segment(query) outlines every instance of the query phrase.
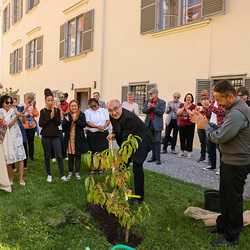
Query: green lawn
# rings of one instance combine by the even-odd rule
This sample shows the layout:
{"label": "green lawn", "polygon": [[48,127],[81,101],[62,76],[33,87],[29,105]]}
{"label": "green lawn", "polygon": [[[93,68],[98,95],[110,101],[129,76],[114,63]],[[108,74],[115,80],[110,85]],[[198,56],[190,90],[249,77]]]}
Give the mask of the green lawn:
{"label": "green lawn", "polygon": [[[88,247],[92,250],[112,249],[112,247],[102,235],[98,228],[98,225],[87,215],[87,220],[83,223],[76,219],[72,218],[67,218],[73,223],[68,223],[65,228],[61,229],[53,228],[46,222],[56,220],[62,220],[65,216],[65,209],[70,206],[74,206],[80,209],[85,215],[86,201],[86,193],[84,185],[84,180],[88,176],[89,170],[83,162],[80,173],[83,178],[78,182],[74,176],[70,181],[66,183],[60,180],[59,170],[56,163],[51,164],[53,180],[52,184],[46,181],[46,174],[43,157],[43,152],[40,139],[36,138],[35,157],[36,163],[28,162],[28,166],[31,170],[25,172],[24,178],[26,182],[26,187],[19,185],[18,179],[18,175],[14,174],[14,182],[12,194],[0,190],[0,249],[84,249]],[[209,243],[210,240],[216,239],[218,235],[209,234],[203,228],[203,222],[192,219],[183,215],[184,210],[189,206],[195,206],[204,208],[204,198],[203,193],[206,188],[174,179],[164,175],[145,170],[145,200],[151,208],[151,216],[139,225],[135,225],[133,229],[143,236],[144,240],[137,250],[144,249],[212,249]],[[239,249],[249,249],[250,243],[250,226],[244,228],[240,236],[240,245]],[[243,210],[250,209],[250,201],[245,201]],[[65,172],[68,173],[67,161],[65,163]]]}

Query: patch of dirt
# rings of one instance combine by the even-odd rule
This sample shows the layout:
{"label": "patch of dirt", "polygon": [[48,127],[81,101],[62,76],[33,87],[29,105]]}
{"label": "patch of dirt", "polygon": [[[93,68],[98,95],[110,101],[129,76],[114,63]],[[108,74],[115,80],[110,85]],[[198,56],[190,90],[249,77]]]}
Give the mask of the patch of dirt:
{"label": "patch of dirt", "polygon": [[101,228],[100,228],[103,233],[106,237],[108,242],[112,244],[113,245],[121,244],[129,246],[134,248],[141,244],[143,240],[143,238],[130,230],[128,244],[125,240],[125,229],[120,226],[118,218],[113,214],[109,214],[107,211],[100,207],[100,206],[88,203],[87,206],[87,210],[93,217],[96,221],[100,223]]}

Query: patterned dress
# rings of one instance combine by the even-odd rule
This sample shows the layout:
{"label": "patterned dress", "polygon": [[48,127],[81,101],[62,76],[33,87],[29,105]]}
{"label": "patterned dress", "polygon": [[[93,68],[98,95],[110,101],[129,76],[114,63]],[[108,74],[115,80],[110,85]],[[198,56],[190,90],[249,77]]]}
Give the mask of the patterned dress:
{"label": "patterned dress", "polygon": [[68,145],[67,154],[71,154],[75,155],[75,138],[76,128],[76,124],[73,122],[72,121],[70,133],[70,137]]}

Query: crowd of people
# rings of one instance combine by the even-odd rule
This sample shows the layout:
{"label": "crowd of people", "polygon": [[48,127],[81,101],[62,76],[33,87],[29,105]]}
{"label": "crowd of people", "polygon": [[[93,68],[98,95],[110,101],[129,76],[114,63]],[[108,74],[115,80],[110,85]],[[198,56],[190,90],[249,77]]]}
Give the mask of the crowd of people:
{"label": "crowd of people", "polygon": [[[238,244],[238,237],[242,227],[242,195],[244,183],[250,170],[250,110],[249,93],[245,87],[241,87],[236,90],[228,81],[222,80],[212,87],[213,100],[210,99],[210,93],[206,90],[201,91],[201,97],[196,106],[192,93],[187,93],[184,98],[184,103],[180,101],[181,96],[179,92],[175,92],[172,100],[167,103],[158,97],[158,89],[152,88],[148,93],[150,98],[146,101],[141,111],[146,115],[144,123],[139,117],[139,106],[134,100],[134,92],[128,92],[126,101],[121,104],[119,100],[114,99],[106,103],[100,100],[100,94],[96,91],[88,102],[89,108],[83,112],[78,101],[74,99],[67,103],[68,93],[62,93],[59,98],[60,102],[53,95],[50,89],[45,89],[45,107],[38,112],[33,94],[28,94],[26,102],[18,105],[16,96],[3,95],[0,99],[0,172],[0,188],[10,192],[13,184],[12,173],[20,172],[20,185],[25,186],[24,171],[27,167],[27,158],[34,162],[34,136],[39,127],[44,154],[45,167],[47,175],[47,181],[52,183],[52,176],[50,166],[50,160],[57,161],[62,181],[67,181],[71,179],[74,171],[76,179],[80,180],[81,155],[91,150],[93,154],[109,149],[109,140],[116,140],[119,147],[126,139],[129,134],[137,135],[142,139],[138,141],[139,147],[128,162],[128,166],[133,160],[133,168],[135,188],[135,194],[141,196],[132,203],[140,204],[144,198],[144,179],[143,164],[149,152],[153,152],[148,162],[154,162],[158,165],[161,164],[161,154],[166,154],[170,144],[172,154],[176,154],[178,158],[192,159],[193,143],[196,123],[200,146],[200,158],[196,161],[209,164],[203,170],[216,170],[217,150],[219,150],[220,160],[220,173],[218,168],[217,174],[221,174],[220,181],[220,194],[222,213],[218,218],[216,230],[224,234],[224,238],[210,243],[214,245],[221,244]],[[92,164],[90,175],[94,175],[97,170],[99,175],[104,174],[101,166],[96,170]],[[164,128],[163,113],[168,114],[165,123],[165,136],[162,141],[162,133]],[[68,160],[68,174],[66,178],[63,159]],[[180,141],[180,151],[178,155],[176,149],[178,133]],[[39,123],[34,119],[39,116]],[[14,163],[18,163],[18,171]]]}

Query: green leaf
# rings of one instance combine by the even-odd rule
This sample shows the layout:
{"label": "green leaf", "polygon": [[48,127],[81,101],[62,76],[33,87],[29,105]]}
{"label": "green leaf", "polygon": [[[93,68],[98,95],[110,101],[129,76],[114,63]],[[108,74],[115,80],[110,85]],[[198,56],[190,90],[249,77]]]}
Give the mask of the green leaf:
{"label": "green leaf", "polygon": [[89,185],[89,178],[88,176],[85,180],[85,187],[86,191],[88,191]]}

